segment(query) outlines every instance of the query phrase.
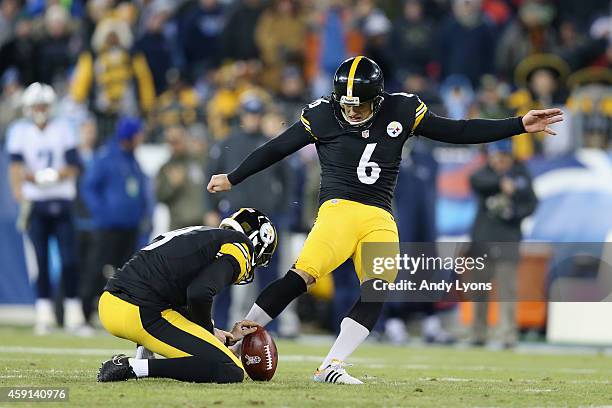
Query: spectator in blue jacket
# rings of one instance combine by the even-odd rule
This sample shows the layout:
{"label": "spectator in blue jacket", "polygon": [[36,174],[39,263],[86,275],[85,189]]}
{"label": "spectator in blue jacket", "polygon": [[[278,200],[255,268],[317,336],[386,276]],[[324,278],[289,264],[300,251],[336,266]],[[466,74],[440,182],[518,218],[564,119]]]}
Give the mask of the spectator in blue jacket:
{"label": "spectator in blue jacket", "polygon": [[94,228],[93,241],[93,266],[84,278],[82,289],[82,302],[88,319],[93,311],[94,300],[101,293],[106,281],[112,274],[115,268],[125,263],[136,249],[141,225],[146,224],[148,210],[151,206],[148,182],[134,155],[134,150],[143,140],[143,127],[140,119],[125,117],[119,120],[113,137],[97,151],[94,157],[87,166],[81,185],[81,193],[91,214]]}

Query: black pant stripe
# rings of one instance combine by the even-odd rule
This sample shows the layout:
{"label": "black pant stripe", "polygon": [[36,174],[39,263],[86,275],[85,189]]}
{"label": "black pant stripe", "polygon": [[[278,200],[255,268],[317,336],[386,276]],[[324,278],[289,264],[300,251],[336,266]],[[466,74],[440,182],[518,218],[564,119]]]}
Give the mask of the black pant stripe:
{"label": "black pant stripe", "polygon": [[139,309],[141,322],[145,330],[152,336],[169,345],[193,356],[205,356],[218,363],[230,363],[235,365],[232,359],[219,349],[210,343],[191,334],[186,332],[171,324],[161,316],[161,312],[151,309],[140,307]]}

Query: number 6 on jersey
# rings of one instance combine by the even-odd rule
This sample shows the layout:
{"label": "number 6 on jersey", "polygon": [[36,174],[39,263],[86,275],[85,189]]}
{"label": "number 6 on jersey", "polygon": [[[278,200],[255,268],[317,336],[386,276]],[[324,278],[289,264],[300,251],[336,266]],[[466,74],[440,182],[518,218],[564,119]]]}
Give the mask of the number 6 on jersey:
{"label": "number 6 on jersey", "polygon": [[[357,168],[357,174],[360,182],[370,185],[375,183],[379,178],[381,169],[377,163],[372,161],[369,161],[373,153],[377,143],[371,143],[366,145],[366,147],[360,159],[359,164]],[[371,172],[368,176],[366,169],[371,167]]]}

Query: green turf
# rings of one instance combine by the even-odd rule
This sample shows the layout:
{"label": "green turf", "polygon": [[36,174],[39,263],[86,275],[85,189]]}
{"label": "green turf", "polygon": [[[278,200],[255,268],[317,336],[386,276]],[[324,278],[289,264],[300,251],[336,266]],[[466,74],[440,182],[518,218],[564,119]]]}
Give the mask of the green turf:
{"label": "green turf", "polygon": [[[70,403],[53,403],[49,406],[118,407],[241,407],[256,406],[329,407],[426,406],[439,407],[480,406],[557,406],[612,405],[612,357],[600,355],[550,355],[429,347],[394,347],[371,344],[363,345],[354,356],[355,366],[350,369],[350,373],[366,381],[366,386],[356,387],[313,383],[310,378],[319,358],[327,351],[328,345],[310,345],[283,341],[278,343],[280,362],[275,378],[269,383],[246,382],[238,385],[211,385],[182,383],[170,380],[147,379],[122,383],[100,384],[94,380],[101,361],[115,351],[132,349],[130,343],[103,335],[88,340],[57,334],[46,337],[35,337],[26,329],[0,328],[0,386],[24,386],[69,387]],[[25,407],[25,403],[0,403],[0,406]],[[63,353],[62,348],[81,349],[79,353],[69,352]],[[40,407],[40,403],[30,405]]]}

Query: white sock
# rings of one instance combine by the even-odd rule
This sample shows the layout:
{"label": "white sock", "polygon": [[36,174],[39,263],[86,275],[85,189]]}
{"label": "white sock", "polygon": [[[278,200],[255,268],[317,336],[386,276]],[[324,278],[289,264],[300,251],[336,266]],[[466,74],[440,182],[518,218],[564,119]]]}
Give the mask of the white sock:
{"label": "white sock", "polygon": [[405,322],[401,319],[397,318],[389,318],[385,323],[385,333],[389,340],[393,344],[402,344],[408,341],[408,335]]}
{"label": "white sock", "polygon": [[331,364],[332,360],[345,361],[354,351],[367,337],[370,331],[362,325],[349,317],[345,317],[342,321],[340,327],[341,328],[340,333],[320,367],[321,370]]}
{"label": "white sock", "polygon": [[149,360],[147,359],[139,359],[129,358],[128,361],[134,372],[138,378],[147,377],[148,375],[149,369],[148,364],[149,366]]}
{"label": "white sock", "polygon": [[440,319],[437,315],[432,315],[424,318],[421,325],[423,334],[425,336],[435,337],[439,335],[442,330],[442,327]]}
{"label": "white sock", "polygon": [[56,320],[53,302],[47,298],[38,298],[35,303],[35,308],[36,320],[37,324],[50,325],[54,326],[56,324]]}
{"label": "white sock", "polygon": [[85,321],[84,316],[82,310],[82,304],[80,299],[76,298],[65,298],[63,302],[64,308],[64,324],[65,328],[69,330],[77,328],[84,325]]}
{"label": "white sock", "polygon": [[254,303],[247,315],[246,314],[245,320],[250,320],[255,322],[263,326],[265,326],[274,319],[268,315],[264,310],[255,303]]}
{"label": "white sock", "polygon": [[143,346],[139,345],[136,350],[136,352],[134,358],[137,359],[155,359],[155,357],[154,353]]}

